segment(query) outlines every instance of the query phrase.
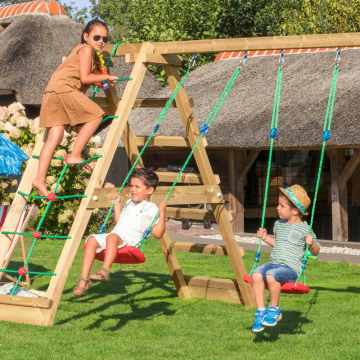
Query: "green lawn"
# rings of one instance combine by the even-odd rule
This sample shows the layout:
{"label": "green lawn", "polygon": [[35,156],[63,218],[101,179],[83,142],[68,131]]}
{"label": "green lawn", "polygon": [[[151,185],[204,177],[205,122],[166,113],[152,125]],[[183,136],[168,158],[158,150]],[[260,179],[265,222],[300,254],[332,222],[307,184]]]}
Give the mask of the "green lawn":
{"label": "green lawn", "polygon": [[[4,322],[0,322],[0,359],[208,359],[358,359],[360,355],[360,291],[359,284],[360,266],[352,264],[310,261],[307,270],[307,283],[312,289],[308,295],[283,295],[280,302],[283,318],[277,326],[257,335],[250,332],[255,309],[247,309],[243,306],[230,303],[197,299],[186,300],[178,298],[158,243],[152,238],[146,244],[147,261],[140,265],[123,265],[121,272],[119,265],[113,266],[110,283],[96,283],[84,298],[73,298],[71,288],[76,284],[81,268],[82,249],[79,250],[65,286],[53,327],[41,327]],[[219,256],[177,253],[184,274],[232,278],[232,270],[227,257]],[[31,270],[44,271],[53,271],[62,248],[62,241],[39,241],[35,248],[30,264]],[[49,277],[33,277],[33,287],[39,290],[46,290]],[[248,270],[252,266],[254,252],[247,252],[243,259]],[[10,268],[19,268],[21,257],[18,251]],[[263,254],[263,262],[268,260],[269,254]]]}

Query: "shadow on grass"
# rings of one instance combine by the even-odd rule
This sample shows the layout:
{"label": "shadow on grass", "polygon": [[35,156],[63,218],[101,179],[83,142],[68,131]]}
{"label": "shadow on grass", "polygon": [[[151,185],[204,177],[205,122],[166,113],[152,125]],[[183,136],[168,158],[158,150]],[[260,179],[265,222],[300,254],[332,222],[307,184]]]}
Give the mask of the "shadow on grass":
{"label": "shadow on grass", "polygon": [[[176,310],[170,310],[169,307],[173,303],[162,301],[155,302],[158,300],[163,300],[167,298],[171,299],[178,296],[170,276],[162,274],[150,273],[138,271],[123,271],[112,274],[110,283],[95,283],[85,296],[80,298],[72,297],[66,301],[76,303],[83,303],[88,305],[87,310],[71,317],[60,321],[55,324],[60,325],[64,324],[74,320],[79,320],[98,312],[98,319],[92,324],[85,329],[90,330],[101,327],[102,323],[111,320],[119,320],[116,325],[105,330],[108,331],[115,331],[124,326],[131,320],[149,320],[157,316],[165,315],[168,316],[175,314]],[[104,315],[101,313],[120,303],[130,305],[131,312],[119,314]],[[160,289],[166,291],[169,295],[161,296],[157,296],[143,297],[136,299],[136,295],[143,294],[154,289]],[[139,307],[138,303],[146,301],[155,301],[146,307]],[[126,288],[132,286],[141,286],[138,290],[128,293]],[[111,295],[119,295],[117,299],[106,302],[106,296]],[[103,299],[100,305],[92,308],[91,304],[96,303],[98,299]],[[72,289],[68,289],[62,294],[72,294]]]}
{"label": "shadow on grass", "polygon": [[314,287],[314,286],[310,289],[313,289],[323,291],[329,291],[341,293],[347,292],[351,293],[360,294],[360,287],[349,286],[346,288],[338,288],[320,287]]}

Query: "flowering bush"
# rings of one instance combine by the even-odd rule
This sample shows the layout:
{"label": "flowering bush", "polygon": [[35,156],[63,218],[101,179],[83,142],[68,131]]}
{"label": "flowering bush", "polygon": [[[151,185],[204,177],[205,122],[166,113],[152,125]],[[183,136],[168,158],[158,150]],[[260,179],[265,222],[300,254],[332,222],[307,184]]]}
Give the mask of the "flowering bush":
{"label": "flowering bush", "polygon": [[[42,130],[39,126],[39,117],[33,120],[26,118],[25,110],[22,104],[18,103],[14,103],[7,107],[0,107],[0,132],[18,146],[31,158],[36,140]],[[73,199],[58,200],[51,204],[40,231],[44,233],[63,235],[68,235],[70,229],[81,201],[81,198],[71,198]],[[61,184],[57,187],[56,194],[62,196],[67,195],[84,194],[91,172],[81,167],[70,166],[66,170]],[[19,181],[0,178],[0,204],[5,205],[9,205],[14,197]],[[49,191],[54,192],[58,180],[63,169],[64,164],[62,160],[53,159],[48,170],[46,181],[46,185]],[[63,140],[53,156],[63,158],[70,153],[74,145],[78,133],[73,131],[69,133],[65,131],[65,135]],[[91,157],[101,152],[100,144],[101,140],[99,136],[95,136],[90,139],[83,152],[84,158]],[[97,233],[101,224],[101,218],[104,217],[104,210],[95,210],[91,216],[91,222],[89,225],[87,233]],[[41,199],[28,198],[28,203],[35,203],[38,208],[38,213],[39,219],[43,214],[48,202]],[[109,226],[114,226],[112,215],[109,220]],[[23,173],[27,164],[23,162],[22,173]],[[38,195],[34,188],[31,193],[33,195]]]}

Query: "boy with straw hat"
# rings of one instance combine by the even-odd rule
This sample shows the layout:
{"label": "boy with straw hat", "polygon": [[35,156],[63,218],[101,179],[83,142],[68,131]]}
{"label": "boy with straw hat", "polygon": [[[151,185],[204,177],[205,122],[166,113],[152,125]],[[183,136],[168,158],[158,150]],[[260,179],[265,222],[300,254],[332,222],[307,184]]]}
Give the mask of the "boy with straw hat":
{"label": "boy with straw hat", "polygon": [[[304,256],[306,245],[309,245],[309,250],[312,255],[318,255],[320,248],[314,233],[309,234],[309,226],[307,222],[302,220],[302,215],[308,215],[306,211],[311,202],[305,190],[300,185],[294,185],[287,188],[280,188],[279,199],[279,203],[277,209],[280,219],[276,221],[273,230],[275,238],[271,237],[267,235],[267,230],[260,228],[256,235],[268,244],[273,247],[270,262],[255,269],[252,275],[252,286],[255,297],[257,308],[255,315],[255,321],[251,331],[256,332],[260,332],[264,330],[264,326],[275,326],[282,317],[279,306],[279,300],[281,289],[281,283],[291,282],[295,282],[301,270],[303,256]],[[265,282],[267,283],[270,294],[270,307],[266,310],[264,299]]]}

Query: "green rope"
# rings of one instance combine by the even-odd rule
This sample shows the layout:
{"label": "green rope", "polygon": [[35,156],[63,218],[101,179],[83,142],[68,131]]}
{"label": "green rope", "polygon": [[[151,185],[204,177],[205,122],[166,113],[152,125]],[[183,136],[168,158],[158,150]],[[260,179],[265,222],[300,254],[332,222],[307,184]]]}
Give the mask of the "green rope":
{"label": "green rope", "polygon": [[[273,111],[271,125],[271,129],[277,128],[278,122],[279,110],[281,90],[283,69],[281,65],[278,70],[276,86],[275,94],[274,99]],[[261,228],[264,228],[265,224],[268,193],[270,180],[271,166],[273,150],[274,137],[271,137],[269,156],[268,164],[267,169],[266,181],[264,197],[263,208],[262,213]],[[250,277],[253,272],[258,266],[257,258],[256,258],[253,266],[250,272]],[[257,254],[260,254],[260,250],[261,246],[262,238],[260,238],[258,247]]]}
{"label": "green rope", "polygon": [[[117,42],[114,46],[113,50],[105,66],[107,69],[108,67],[110,63],[110,62],[115,54],[116,51],[118,46],[122,43],[121,42]],[[94,86],[93,93],[91,100],[94,100],[96,93],[98,89],[98,86]]]}
{"label": "green rope", "polygon": [[[155,125],[155,126],[139,154],[126,177],[123,182],[118,192],[119,195],[126,184],[133,171],[141,157],[148,145],[153,136],[158,129],[169,108],[170,108],[175,98],[182,86],[190,72],[191,68],[189,68],[185,75],[182,79],[178,84],[175,90],[167,103]],[[103,224],[102,227],[105,228],[115,203],[114,199],[109,209]]]}
{"label": "green rope", "polygon": [[[208,130],[212,124],[216,116],[227,96],[239,74],[244,64],[247,57],[246,53],[240,65],[236,70],[228,82],[226,86],[207,119],[204,124],[208,126],[207,130],[202,130],[199,137],[185,162],[180,171],[177,177],[168,192],[164,200],[166,202],[177,183],[179,179],[186,167],[201,140],[204,135]],[[144,235],[142,239],[134,246],[136,247],[141,244],[141,251],[143,251],[145,244],[145,242],[148,236]],[[154,225],[159,215],[158,211],[152,222],[145,233],[150,234],[151,229]]]}
{"label": "green rope", "polygon": [[103,123],[110,119],[117,118],[119,117],[117,116],[111,115],[106,117],[100,122]]}
{"label": "green rope", "polygon": [[[330,90],[329,95],[326,113],[324,123],[324,131],[330,131],[331,127],[335,97],[338,75],[338,66],[334,67],[332,81]],[[316,201],[317,203],[317,198],[320,185],[321,174],[326,144],[326,140],[323,140],[319,166],[318,171],[316,183],[315,192],[311,214],[309,229],[309,234],[311,234],[314,220]],[[303,282],[305,285],[305,269],[304,269],[306,262],[306,254],[310,248],[306,244],[305,254],[302,260],[303,264],[301,271],[296,281],[297,283],[300,279],[303,275]]]}
{"label": "green rope", "polygon": [[[74,195],[60,196],[56,196],[56,199],[60,199],[77,198],[87,198],[87,196],[86,195],[78,194],[79,195]],[[39,199],[43,199],[45,200],[48,198],[45,196],[40,196],[28,194],[24,193],[20,191],[18,191],[19,194],[27,197]]]}
{"label": "green rope", "polygon": [[[63,162],[64,158],[58,157],[52,157],[52,159],[57,160],[62,160]],[[33,155],[32,158],[39,159],[40,157],[41,156]]]}
{"label": "green rope", "polygon": [[[46,272],[39,272],[29,271],[24,272],[27,274],[36,275],[47,275],[56,276],[56,273]],[[18,270],[12,270],[4,269],[0,269],[0,272],[11,273],[18,273]]]}
{"label": "green rope", "polygon": [[[40,235],[41,238],[48,238],[65,239],[70,239],[72,238],[68,236],[58,235]],[[13,232],[2,231],[3,234],[13,234],[25,236],[33,236],[33,234],[31,233]]]}

